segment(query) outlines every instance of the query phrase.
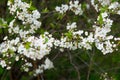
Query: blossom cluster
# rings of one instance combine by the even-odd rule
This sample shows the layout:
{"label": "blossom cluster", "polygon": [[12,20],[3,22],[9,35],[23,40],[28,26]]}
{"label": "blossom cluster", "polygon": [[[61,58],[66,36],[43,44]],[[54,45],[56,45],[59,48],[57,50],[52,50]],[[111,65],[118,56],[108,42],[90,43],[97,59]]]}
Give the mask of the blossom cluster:
{"label": "blossom cluster", "polygon": [[96,0],[91,0],[91,3],[98,13],[98,11],[100,11],[103,7],[107,7],[110,11],[111,12],[115,13],[120,15],[120,3],[116,1],[108,0],[97,0],[97,3]]}
{"label": "blossom cluster", "polygon": [[40,14],[38,10],[36,10],[36,9],[31,11],[29,10],[31,6],[27,3],[25,2],[20,1],[22,0],[14,0],[14,2],[8,1],[8,4],[10,12],[13,16],[14,15],[16,16],[14,17],[20,20],[21,20],[23,25],[28,25],[23,27],[29,27],[30,29],[29,28],[29,33],[35,33],[35,29],[36,31],[39,27],[40,29],[41,23],[41,22],[37,20],[39,19],[41,14]]}
{"label": "blossom cluster", "polygon": [[[45,70],[48,69],[53,68],[53,64],[51,60],[47,57],[51,52],[52,49],[56,49],[57,47],[60,51],[64,51],[66,48],[70,50],[82,49],[91,50],[93,49],[93,45],[104,54],[111,53],[115,50],[116,50],[117,44],[116,46],[115,41],[120,41],[120,38],[114,37],[113,35],[109,34],[111,30],[111,28],[113,24],[113,20],[109,18],[110,14],[120,14],[120,6],[118,2],[112,2],[109,0],[97,0],[98,4],[93,0],[91,0],[91,3],[98,13],[98,16],[94,23],[91,27],[92,31],[79,30],[78,27],[77,22],[68,22],[66,26],[66,31],[68,32],[61,33],[60,39],[58,39],[54,37],[48,32],[47,31],[42,34],[38,35],[40,36],[35,36],[34,34],[39,27],[40,29],[41,23],[39,20],[41,14],[37,9],[31,10],[31,5],[25,2],[22,2],[22,0],[16,0],[10,1],[12,0],[8,1],[8,5],[10,12],[14,17],[14,19],[9,22],[8,27],[7,25],[9,36],[5,36],[3,40],[4,41],[0,43],[0,52],[1,56],[0,60],[0,64],[3,68],[10,69],[11,69],[12,62],[11,59],[14,59],[14,61],[18,61],[21,60],[25,63],[21,66],[23,70],[27,72],[32,71],[34,76],[41,73]],[[66,13],[69,10],[74,12],[76,16],[84,15],[83,12],[82,7],[81,9],[82,4],[78,3],[80,2],[76,0],[74,1],[70,1],[68,5],[63,3],[61,7],[58,7],[58,6],[54,9],[58,12],[62,14]],[[32,67],[35,67],[35,70],[31,70]],[[21,20],[18,24],[17,20]],[[11,40],[11,35],[12,36],[15,35]],[[104,6],[106,10],[103,10]]]}
{"label": "blossom cluster", "polygon": [[66,13],[69,9],[70,10],[74,12],[76,16],[77,15],[82,15],[83,13],[83,11],[81,7],[81,4],[79,4],[79,1],[75,0],[77,1],[72,1],[74,2],[70,1],[69,4],[70,5],[64,4],[62,4],[61,7],[58,7],[58,6],[55,8],[57,12],[61,13],[62,14]]}
{"label": "blossom cluster", "polygon": [[[40,28],[41,24],[41,22],[37,20],[40,18],[40,14],[37,9],[33,10],[29,10],[30,6],[31,5],[25,2],[20,1],[22,0],[14,0],[13,2],[9,1],[8,0],[8,4],[10,12],[14,17],[14,19],[10,22],[9,23],[7,27],[8,27],[8,34],[9,32],[10,36],[15,35],[17,36],[11,40],[9,36],[6,36],[5,36],[2,43],[0,43],[0,53],[2,56],[2,58],[0,58],[0,64],[3,68],[10,69],[11,69],[12,64],[13,64],[10,59],[14,59],[14,61],[24,60],[22,61],[26,62],[21,66],[22,70],[26,71],[27,72],[31,70],[29,68],[36,66],[32,63],[44,58],[46,55],[50,54],[51,49],[53,46],[54,38],[52,38],[52,35],[47,32],[38,36],[37,37],[33,35],[38,28]],[[42,70],[49,69],[53,67],[53,63],[48,59],[50,58],[46,58],[45,61],[45,63],[37,64],[39,65],[35,68],[38,69],[35,71],[34,69],[32,72],[37,75],[37,74],[42,72],[38,72],[38,70],[40,71]],[[21,24],[17,24],[17,20],[19,20],[22,22],[22,26]],[[30,59],[34,61],[30,62],[27,60]],[[43,68],[39,68],[40,65]],[[10,57],[9,58],[9,59],[6,58]]]}
{"label": "blossom cluster", "polygon": [[[119,11],[119,7],[120,7],[118,2],[112,2],[109,0],[97,0],[99,1],[97,2],[101,4],[94,3],[96,2],[93,0],[91,0],[91,4],[93,5],[97,12],[101,12],[100,13],[98,16],[97,21],[95,21],[92,27],[93,28],[93,32],[89,32],[81,30],[75,31],[75,28],[77,28],[76,23],[74,22],[70,25],[69,26],[69,22],[67,26],[66,25],[67,30],[69,30],[67,34],[69,35],[65,36],[62,36],[60,41],[56,41],[55,46],[57,42],[57,47],[59,43],[59,47],[74,49],[81,48],[92,49],[92,44],[95,44],[96,48],[102,52],[104,54],[111,53],[116,49],[114,48],[118,45],[116,45],[113,40],[116,38],[112,35],[108,35],[108,34],[111,30],[112,24],[113,24],[113,20],[110,19],[109,16],[111,13],[111,11],[117,13],[118,15]],[[67,11],[67,8],[66,10],[62,9],[62,6],[60,11],[60,7],[56,7],[56,11],[59,11],[59,13],[62,13]],[[73,3],[77,4],[79,3],[78,1],[74,1]],[[72,39],[70,42],[69,36],[73,37],[72,38]],[[83,32],[87,37],[82,36]],[[102,7],[103,8],[105,7],[106,10],[103,11]],[[70,3],[70,5],[72,4],[72,0]],[[77,35],[74,34],[78,33],[77,34]],[[107,9],[106,7],[107,5]],[[119,41],[119,38],[118,39]]]}

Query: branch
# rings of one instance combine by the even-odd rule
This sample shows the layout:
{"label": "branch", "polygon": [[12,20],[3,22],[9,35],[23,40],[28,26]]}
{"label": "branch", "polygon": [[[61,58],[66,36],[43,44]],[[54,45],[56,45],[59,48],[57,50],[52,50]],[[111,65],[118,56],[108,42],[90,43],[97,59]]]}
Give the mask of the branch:
{"label": "branch", "polygon": [[77,73],[78,77],[78,80],[80,80],[80,73],[78,68],[73,62],[71,54],[69,51],[70,50],[67,50],[70,62],[75,69]]}

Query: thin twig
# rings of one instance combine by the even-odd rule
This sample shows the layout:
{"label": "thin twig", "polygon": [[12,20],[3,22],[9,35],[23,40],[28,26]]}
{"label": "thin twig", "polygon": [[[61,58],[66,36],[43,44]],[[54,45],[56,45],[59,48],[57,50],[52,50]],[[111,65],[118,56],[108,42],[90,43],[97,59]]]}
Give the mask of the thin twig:
{"label": "thin twig", "polygon": [[41,79],[42,80],[44,80],[43,75],[40,75]]}
{"label": "thin twig", "polygon": [[95,52],[94,46],[93,48],[93,52],[91,56],[90,57],[90,62],[88,72],[87,76],[87,80],[89,80],[92,67],[94,62],[93,63],[93,59]]}
{"label": "thin twig", "polygon": [[[33,65],[36,70],[37,68],[37,64],[34,60],[33,64],[35,65]],[[37,76],[37,80],[41,80],[39,74]]]}
{"label": "thin twig", "polygon": [[53,61],[59,56],[60,52],[59,53],[55,55],[55,57],[51,60]]}
{"label": "thin twig", "polygon": [[78,68],[73,62],[71,54],[69,51],[70,50],[67,50],[69,57],[71,65],[72,64],[76,71],[78,75],[78,80],[80,80],[80,73]]}

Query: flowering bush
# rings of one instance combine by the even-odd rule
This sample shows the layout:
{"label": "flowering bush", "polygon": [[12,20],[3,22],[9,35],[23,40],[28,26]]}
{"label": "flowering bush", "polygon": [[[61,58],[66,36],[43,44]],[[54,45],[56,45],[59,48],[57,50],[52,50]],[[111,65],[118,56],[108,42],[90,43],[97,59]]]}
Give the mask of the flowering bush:
{"label": "flowering bush", "polygon": [[[69,56],[70,60],[70,61],[77,71],[78,77],[79,80],[80,80],[80,76],[79,72],[72,62],[72,54],[70,53],[77,51],[81,52],[82,50],[90,52],[91,58],[98,52],[98,50],[104,55],[115,52],[119,52],[120,48],[119,49],[120,43],[120,36],[118,32],[116,35],[112,34],[112,29],[115,24],[115,23],[111,16],[119,16],[120,18],[120,3],[114,0],[86,0],[82,2],[83,1],[74,0],[72,1],[66,0],[66,3],[60,5],[56,5],[53,9],[49,8],[41,8],[41,10],[37,10],[34,6],[32,2],[23,0],[8,0],[7,4],[10,17],[11,20],[1,18],[1,22],[0,27],[1,30],[5,29],[6,30],[6,34],[1,38],[0,49],[0,65],[4,68],[8,70],[14,68],[13,66],[16,62],[20,63],[20,70],[27,72],[29,75],[36,76],[39,78],[39,74],[42,74],[45,70],[49,69],[54,68],[54,63],[51,61],[55,58],[51,58],[53,54],[58,55],[60,53],[58,52],[63,53],[67,52]],[[89,68],[87,78],[87,80],[89,80],[89,79],[91,68]],[[92,65],[91,62],[90,65]],[[106,76],[103,77],[106,78]],[[90,16],[92,15],[93,17]]]}

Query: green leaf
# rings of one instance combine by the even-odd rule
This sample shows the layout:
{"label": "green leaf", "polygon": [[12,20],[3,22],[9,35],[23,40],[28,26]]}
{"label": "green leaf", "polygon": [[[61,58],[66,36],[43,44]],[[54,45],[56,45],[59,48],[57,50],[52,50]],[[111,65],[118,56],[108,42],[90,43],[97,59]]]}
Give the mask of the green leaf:
{"label": "green leaf", "polygon": [[27,49],[31,48],[30,47],[31,42],[26,42],[25,44],[25,48]]}
{"label": "green leaf", "polygon": [[9,25],[6,24],[8,23],[6,22],[1,18],[0,19],[0,28],[5,28]]}
{"label": "green leaf", "polygon": [[56,18],[62,20],[65,15],[66,14],[58,14],[58,18]]}
{"label": "green leaf", "polygon": [[31,5],[29,9],[28,10],[32,11],[37,9]]}
{"label": "green leaf", "polygon": [[105,6],[100,8],[101,13],[102,13],[108,10],[108,6]]}
{"label": "green leaf", "polygon": [[[8,0],[13,3],[13,4],[14,0]],[[1,0],[2,1],[2,0]],[[3,0],[4,1],[4,0]]]}
{"label": "green leaf", "polygon": [[2,28],[0,28],[0,33],[2,33]]}
{"label": "green leaf", "polygon": [[70,32],[64,34],[70,39],[72,39],[72,32],[68,31]]}
{"label": "green leaf", "polygon": [[103,23],[103,19],[101,13],[99,16],[99,20],[98,20],[100,25],[104,24]]}
{"label": "green leaf", "polygon": [[48,41],[48,38],[45,38],[45,43],[49,42]]}
{"label": "green leaf", "polygon": [[20,79],[23,80],[28,80],[28,77],[24,76]]}
{"label": "green leaf", "polygon": [[55,28],[55,25],[52,23],[50,23],[50,26],[53,28]]}
{"label": "green leaf", "polygon": [[0,75],[3,74],[3,70],[4,71],[2,67],[0,65]]}
{"label": "green leaf", "polygon": [[48,13],[49,11],[47,8],[43,9],[42,13],[43,12],[44,13]]}

